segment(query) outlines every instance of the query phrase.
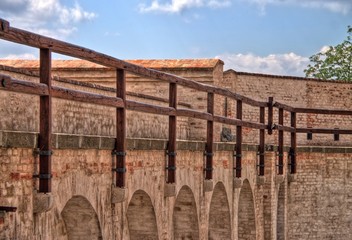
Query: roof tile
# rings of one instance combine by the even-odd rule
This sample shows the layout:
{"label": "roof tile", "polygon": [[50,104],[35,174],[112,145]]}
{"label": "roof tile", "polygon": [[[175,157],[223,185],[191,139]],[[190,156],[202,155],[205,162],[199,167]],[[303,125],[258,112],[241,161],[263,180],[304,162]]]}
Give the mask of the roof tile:
{"label": "roof tile", "polygon": [[[127,62],[149,68],[162,69],[169,69],[176,68],[174,69],[191,68],[213,68],[219,63],[224,64],[220,59],[173,59],[157,60],[126,60]],[[85,68],[105,68],[104,66],[91,62],[83,60],[52,60],[52,68],[57,69]],[[0,59],[0,65],[10,66],[12,67],[30,69],[35,69],[39,68],[39,60],[21,60],[23,59],[10,60]]]}

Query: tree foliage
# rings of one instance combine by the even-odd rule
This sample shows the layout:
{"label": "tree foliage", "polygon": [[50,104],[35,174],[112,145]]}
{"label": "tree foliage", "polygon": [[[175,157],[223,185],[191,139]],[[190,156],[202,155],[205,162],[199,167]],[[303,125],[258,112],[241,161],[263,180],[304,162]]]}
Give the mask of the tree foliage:
{"label": "tree foliage", "polygon": [[311,62],[304,71],[307,77],[310,77],[322,79],[333,80],[352,81],[352,26],[348,26],[347,37],[343,42],[335,46],[330,46],[327,51],[320,52],[310,57]]}

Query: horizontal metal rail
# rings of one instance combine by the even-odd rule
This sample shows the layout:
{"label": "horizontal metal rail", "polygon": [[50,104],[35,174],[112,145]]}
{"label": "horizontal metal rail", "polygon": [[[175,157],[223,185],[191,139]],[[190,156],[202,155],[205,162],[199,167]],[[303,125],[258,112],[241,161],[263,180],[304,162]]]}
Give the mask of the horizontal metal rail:
{"label": "horizontal metal rail", "polygon": [[167,73],[152,69],[150,69],[121,60],[86,48],[37,34],[16,28],[10,26],[9,22],[3,19],[0,19],[0,38],[9,41],[37,48],[42,48],[51,50],[53,52],[65,55],[90,61],[104,66],[121,69],[135,74],[141,76],[164,81],[205,92],[209,92],[217,94],[237,100],[240,100],[249,105],[261,107],[266,107],[268,103],[257,101],[241,95],[232,92],[224,88],[204,84],[191,80]]}

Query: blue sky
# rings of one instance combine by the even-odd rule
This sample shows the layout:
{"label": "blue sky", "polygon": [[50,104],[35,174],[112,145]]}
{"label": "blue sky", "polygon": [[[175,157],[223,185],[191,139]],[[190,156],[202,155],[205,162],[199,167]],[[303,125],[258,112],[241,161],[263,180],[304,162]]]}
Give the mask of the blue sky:
{"label": "blue sky", "polygon": [[[322,50],[324,46],[335,45],[343,41],[346,37],[347,26],[352,24],[352,0],[346,0],[98,0],[0,0],[0,17],[10,21],[11,26],[25,29],[87,47],[121,59],[169,59],[192,58],[221,58],[225,63],[225,69],[231,68],[238,71],[256,72],[272,74],[303,76],[303,70],[309,62],[308,57]],[[0,58],[38,58],[37,50],[0,41]]]}

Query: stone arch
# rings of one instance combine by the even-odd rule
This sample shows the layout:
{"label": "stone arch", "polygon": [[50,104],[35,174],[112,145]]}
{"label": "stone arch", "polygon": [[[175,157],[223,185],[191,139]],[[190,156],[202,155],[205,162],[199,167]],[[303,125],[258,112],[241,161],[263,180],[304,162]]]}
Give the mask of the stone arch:
{"label": "stone arch", "polygon": [[285,238],[285,186],[282,182],[279,188],[277,206],[277,227],[276,225],[277,240],[284,240]]}
{"label": "stone arch", "polygon": [[240,192],[238,210],[238,239],[241,240],[255,240],[256,238],[256,229],[255,210],[252,190],[248,180],[244,180],[244,181]]}
{"label": "stone arch", "polygon": [[137,190],[133,195],[129,203],[127,211],[127,218],[129,230],[130,240],[138,239],[142,239],[151,240],[158,239],[158,235],[156,219],[155,212],[151,199],[147,193],[142,190]]}
{"label": "stone arch", "polygon": [[198,217],[197,212],[194,196],[191,189],[187,186],[183,186],[179,192],[175,204],[173,214],[173,222],[174,238],[175,240],[182,239],[182,240],[189,239],[199,239]]}
{"label": "stone arch", "polygon": [[209,240],[216,239],[231,239],[231,221],[230,210],[228,201],[225,186],[220,182],[215,185],[212,197],[210,206],[209,217],[208,238]]}
{"label": "stone arch", "polygon": [[81,240],[86,239],[99,240],[103,240],[102,236],[99,220],[97,215],[94,209],[90,203],[85,197],[81,196],[73,196],[66,204],[64,208],[61,213],[61,215],[65,223],[67,234],[68,240]]}

